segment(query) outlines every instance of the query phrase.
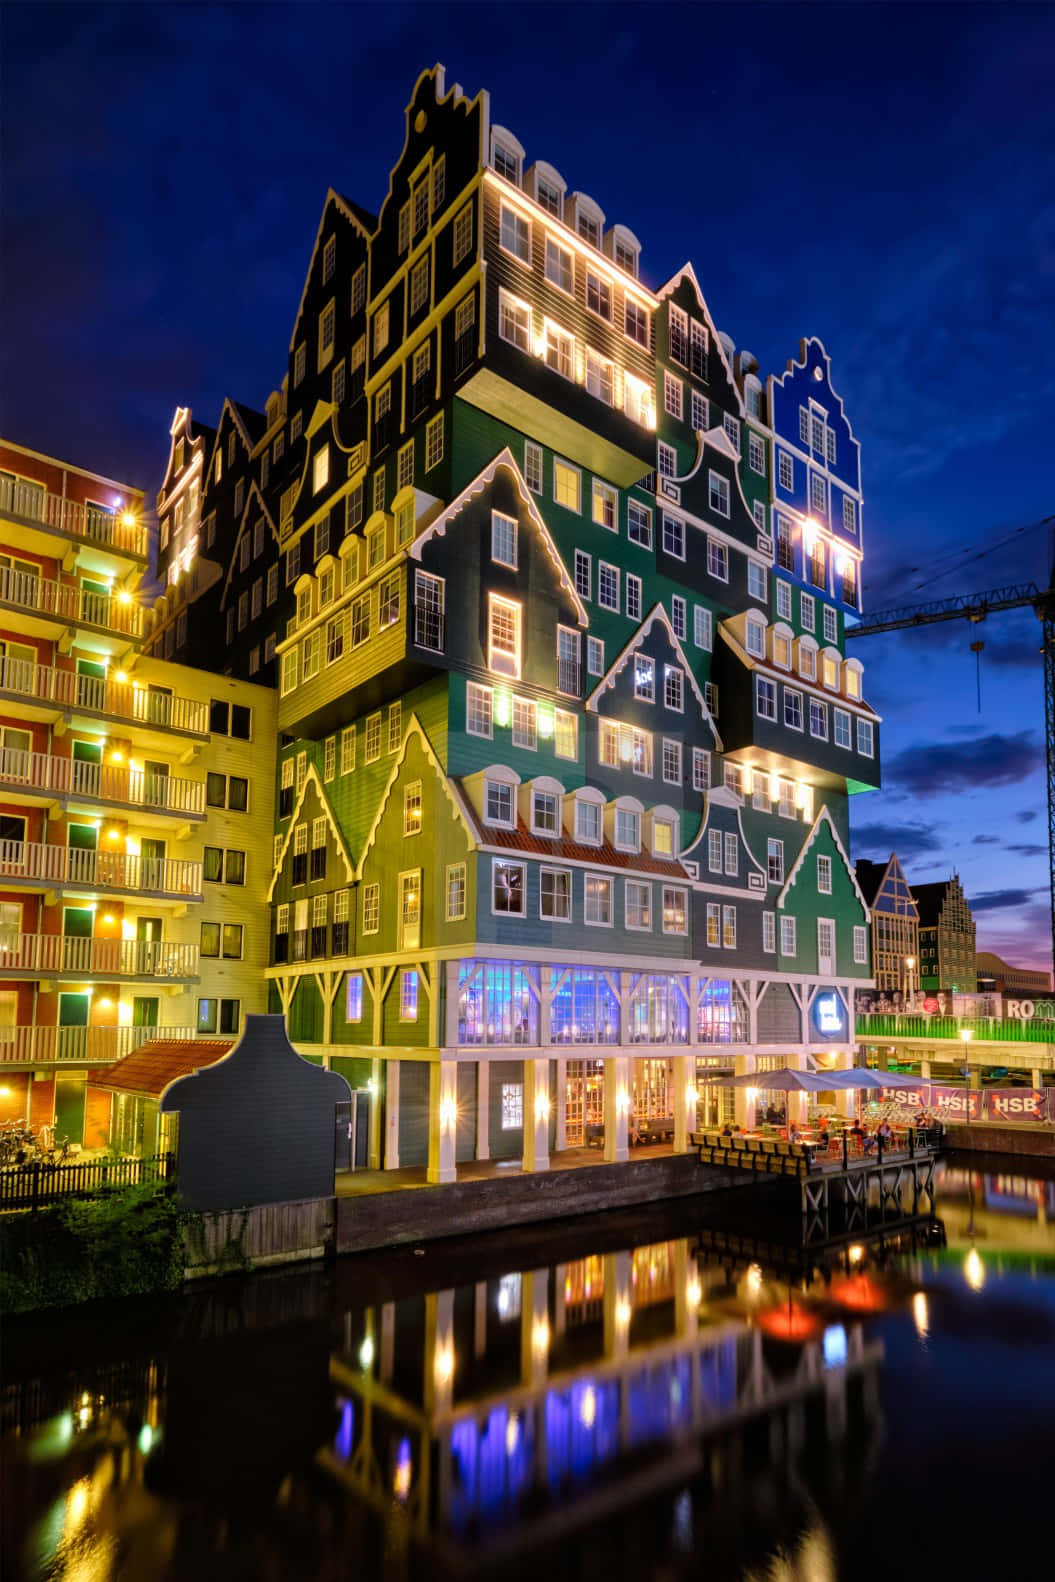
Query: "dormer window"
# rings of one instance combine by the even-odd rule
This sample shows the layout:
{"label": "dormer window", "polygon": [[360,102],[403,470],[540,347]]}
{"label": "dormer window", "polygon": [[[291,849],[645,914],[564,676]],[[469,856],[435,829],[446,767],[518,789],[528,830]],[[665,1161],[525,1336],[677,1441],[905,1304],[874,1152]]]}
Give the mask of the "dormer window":
{"label": "dormer window", "polygon": [[748,619],[745,625],[745,632],[746,636],[745,645],[748,653],[754,657],[765,658],[765,642],[766,626],[764,621]]}
{"label": "dormer window", "polygon": [[617,849],[637,853],[640,849],[640,815],[637,811],[617,806],[615,813],[615,845]]}
{"label": "dormer window", "polygon": [[298,628],[310,620],[312,613],[312,588],[310,583],[297,591],[296,600],[296,621]]}
{"label": "dormer window", "polygon": [[822,680],[825,687],[837,693],[840,689],[840,678],[841,660],[837,651],[825,650],[822,659]]}
{"label": "dormer window", "polygon": [[604,214],[591,199],[580,193],[575,193],[568,201],[568,205],[572,227],[577,234],[591,246],[600,249],[605,220]]}
{"label": "dormer window", "polygon": [[600,845],[602,840],[602,819],[603,809],[600,803],[577,798],[575,802],[574,825],[574,832],[576,839],[587,844]]}
{"label": "dormer window", "polygon": [[332,601],[334,594],[334,569],[330,567],[321,572],[319,579],[319,601],[320,609],[324,608]]}
{"label": "dormer window", "polygon": [[625,227],[618,225],[612,227],[607,238],[607,249],[617,268],[637,279],[639,266],[640,244],[636,236]]}
{"label": "dormer window", "polygon": [[672,858],[676,855],[677,841],[677,823],[675,819],[665,817],[659,818],[654,816],[652,822],[652,851],[655,856]]}
{"label": "dormer window", "polygon": [[846,697],[860,701],[862,694],[862,672],[863,668],[859,660],[847,660],[844,665],[844,686]]}
{"label": "dormer window", "polygon": [[506,180],[516,185],[520,184],[524,151],[518,140],[505,129],[496,127],[492,132],[492,164],[495,172]]}
{"label": "dormer window", "polygon": [[560,799],[556,794],[548,791],[533,790],[531,800],[531,826],[533,833],[555,837],[560,833]]}
{"label": "dormer window", "polygon": [[812,681],[816,679],[817,671],[817,652],[815,644],[809,639],[799,638],[798,643],[798,667],[799,673],[804,679]]}
{"label": "dormer window", "polygon": [[533,193],[537,204],[548,213],[560,220],[563,216],[566,189],[566,185],[559,173],[551,166],[542,162],[536,162],[527,173],[525,179],[525,186],[528,191]]}
{"label": "dormer window", "polygon": [[773,638],[773,663],[780,668],[787,670],[791,670],[791,653],[792,643],[791,638],[782,633],[775,632]]}
{"label": "dormer window", "polygon": [[485,784],[484,813],[484,822],[489,825],[511,829],[515,827],[514,822],[514,787],[508,783],[486,779]]}

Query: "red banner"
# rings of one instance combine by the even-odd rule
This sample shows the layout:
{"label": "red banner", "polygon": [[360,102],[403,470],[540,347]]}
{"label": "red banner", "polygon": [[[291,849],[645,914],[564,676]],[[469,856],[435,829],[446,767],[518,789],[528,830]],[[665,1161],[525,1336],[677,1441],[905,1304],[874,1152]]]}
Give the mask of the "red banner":
{"label": "red banner", "polygon": [[918,1088],[885,1088],[875,1092],[891,1119],[913,1120],[923,1109],[947,1124],[984,1121],[1002,1124],[1036,1124],[1040,1122],[1055,1122],[1055,1089],[1042,1090],[1020,1087],[976,1089],[921,1083]]}

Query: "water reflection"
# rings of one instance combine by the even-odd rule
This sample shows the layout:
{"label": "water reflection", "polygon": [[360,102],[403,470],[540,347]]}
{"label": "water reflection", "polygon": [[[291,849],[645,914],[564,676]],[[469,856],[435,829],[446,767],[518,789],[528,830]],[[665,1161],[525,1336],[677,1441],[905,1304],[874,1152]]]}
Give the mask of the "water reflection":
{"label": "water reflection", "polygon": [[[66,1318],[9,1326],[4,1412],[4,1577],[87,1582],[230,1578],[442,1577],[479,1569],[518,1574],[688,1576],[745,1581],[843,1576],[851,1553],[855,1579],[884,1575],[876,1494],[909,1367],[916,1447],[931,1423],[941,1454],[949,1379],[917,1370],[905,1346],[939,1366],[1001,1293],[1001,1329],[1023,1353],[1049,1359],[1055,1338],[1054,1181],[979,1174],[953,1163],[940,1184],[941,1219],[882,1225],[853,1239],[804,1248],[792,1227],[729,1220],[700,1225],[700,1204],[671,1207],[643,1220],[554,1228],[537,1238],[459,1246],[343,1263],[331,1275],[294,1273],[219,1284],[184,1299],[83,1322]],[[1006,1269],[1029,1275],[1036,1298],[1008,1306]],[[972,1366],[986,1362],[993,1339],[987,1332]]]}

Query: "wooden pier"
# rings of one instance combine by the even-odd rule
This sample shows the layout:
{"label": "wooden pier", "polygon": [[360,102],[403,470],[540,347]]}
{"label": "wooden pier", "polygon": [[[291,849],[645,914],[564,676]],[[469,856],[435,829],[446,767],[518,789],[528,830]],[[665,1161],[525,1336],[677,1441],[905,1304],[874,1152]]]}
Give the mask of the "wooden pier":
{"label": "wooden pier", "polygon": [[877,1203],[880,1221],[905,1219],[905,1194],[911,1194],[911,1216],[935,1212],[934,1168],[940,1149],[938,1137],[931,1133],[920,1136],[913,1133],[885,1144],[881,1138],[870,1151],[851,1144],[846,1134],[824,1145],[708,1131],[691,1135],[701,1162],[718,1169],[748,1171],[760,1176],[779,1177],[798,1181],[805,1242],[830,1238],[833,1205],[842,1209],[842,1228],[847,1231],[868,1225],[870,1204]]}

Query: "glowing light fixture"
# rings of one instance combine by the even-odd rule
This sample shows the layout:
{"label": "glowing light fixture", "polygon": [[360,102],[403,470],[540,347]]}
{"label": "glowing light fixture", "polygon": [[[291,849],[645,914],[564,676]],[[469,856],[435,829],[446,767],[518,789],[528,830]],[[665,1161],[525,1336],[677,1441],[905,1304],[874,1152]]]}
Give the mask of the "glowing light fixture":
{"label": "glowing light fixture", "polygon": [[977,1292],[981,1291],[985,1282],[985,1267],[976,1247],[972,1246],[964,1261],[964,1272],[967,1283],[971,1290]]}
{"label": "glowing light fixture", "polygon": [[364,1371],[368,1371],[372,1366],[375,1353],[374,1342],[368,1334],[362,1342],[359,1351],[359,1362]]}
{"label": "glowing light fixture", "polygon": [[912,1309],[914,1322],[920,1339],[926,1339],[929,1334],[929,1307],[926,1295],[923,1291],[919,1291],[914,1294],[912,1301]]}
{"label": "glowing light fixture", "polygon": [[586,1429],[592,1429],[596,1420],[596,1393],[592,1384],[586,1387],[581,1398],[580,1411],[580,1420]]}

